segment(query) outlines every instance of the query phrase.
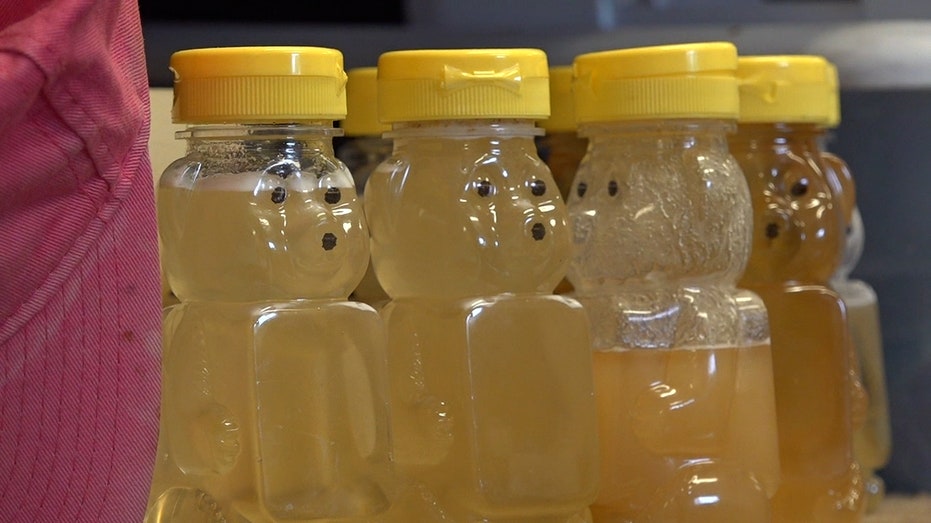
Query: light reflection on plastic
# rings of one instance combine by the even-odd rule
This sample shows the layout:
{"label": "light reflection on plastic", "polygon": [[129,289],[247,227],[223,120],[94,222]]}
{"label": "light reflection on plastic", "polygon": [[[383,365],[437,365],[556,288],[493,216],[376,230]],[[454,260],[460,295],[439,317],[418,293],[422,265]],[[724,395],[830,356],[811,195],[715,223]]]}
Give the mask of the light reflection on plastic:
{"label": "light reflection on plastic", "polygon": [[629,312],[631,321],[639,322],[642,321],[652,321],[671,316],[679,313],[679,306],[675,305],[663,311],[655,312],[648,310],[630,310]]}
{"label": "light reflection on plastic", "polygon": [[697,476],[692,476],[689,483],[695,484],[715,483],[719,480],[715,477],[705,478],[701,478]]}
{"label": "light reflection on plastic", "polygon": [[678,393],[676,389],[665,384],[661,384],[653,387],[654,391],[659,392],[659,396],[664,399],[673,396]]}
{"label": "light reflection on plastic", "polygon": [[637,212],[634,217],[634,219],[639,219],[642,215],[653,211],[655,207],[654,204],[650,204],[646,206],[637,211]]}

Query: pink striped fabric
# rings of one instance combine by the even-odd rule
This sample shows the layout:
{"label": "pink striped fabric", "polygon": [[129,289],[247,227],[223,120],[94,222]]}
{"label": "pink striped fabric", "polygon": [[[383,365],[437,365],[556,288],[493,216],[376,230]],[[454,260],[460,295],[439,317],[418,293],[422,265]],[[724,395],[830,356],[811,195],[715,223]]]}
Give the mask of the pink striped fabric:
{"label": "pink striped fabric", "polygon": [[137,3],[131,0],[0,0],[0,520],[7,522],[141,522],[156,452],[159,390],[160,293],[154,206],[148,152],[148,87]]}

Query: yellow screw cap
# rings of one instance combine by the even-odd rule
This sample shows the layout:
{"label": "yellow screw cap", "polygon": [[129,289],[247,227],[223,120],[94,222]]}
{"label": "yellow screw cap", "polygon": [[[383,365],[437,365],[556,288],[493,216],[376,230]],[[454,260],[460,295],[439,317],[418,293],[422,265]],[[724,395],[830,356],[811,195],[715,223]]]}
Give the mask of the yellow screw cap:
{"label": "yellow screw cap", "polygon": [[734,74],[737,64],[737,48],[729,42],[700,43],[654,46],[588,53],[576,57],[573,64],[574,72],[573,88],[577,121],[581,123],[602,122],[616,120],[640,120],[686,118],[736,119],[739,107],[737,83]]}
{"label": "yellow screw cap", "polygon": [[513,118],[540,120],[549,116],[549,90],[547,58],[544,52],[537,49],[462,49],[458,50],[421,50],[395,51],[382,54],[378,62],[378,108],[380,120],[386,123],[449,119]]}
{"label": "yellow screw cap", "polygon": [[549,71],[550,91],[550,115],[548,119],[539,121],[539,126],[550,132],[574,132],[577,128],[573,107],[574,103],[571,87],[572,81],[572,66],[552,66]]}
{"label": "yellow screw cap", "polygon": [[775,55],[771,56],[748,56],[739,58],[737,75],[740,83],[740,123],[770,123],[775,122],[798,123],[812,123],[827,126],[839,120],[839,105],[837,91],[836,69],[823,57],[811,55]]}
{"label": "yellow screw cap", "polygon": [[841,118],[840,95],[840,85],[838,73],[836,66],[832,63],[828,62],[829,72],[829,80],[831,101],[829,102],[831,107],[831,113],[826,122],[826,127],[831,128],[835,128],[840,124]]}
{"label": "yellow screw cap", "polygon": [[347,87],[347,102],[348,112],[346,118],[339,123],[346,136],[380,136],[383,132],[390,131],[390,125],[379,123],[377,111],[377,67],[362,67],[347,71],[348,78]]}
{"label": "yellow screw cap", "polygon": [[314,47],[227,47],[184,50],[174,53],[170,60],[170,67],[175,76],[172,118],[174,122],[199,124],[218,123],[284,123],[317,120],[337,120],[346,116],[346,75],[343,69],[343,56],[338,50]]}

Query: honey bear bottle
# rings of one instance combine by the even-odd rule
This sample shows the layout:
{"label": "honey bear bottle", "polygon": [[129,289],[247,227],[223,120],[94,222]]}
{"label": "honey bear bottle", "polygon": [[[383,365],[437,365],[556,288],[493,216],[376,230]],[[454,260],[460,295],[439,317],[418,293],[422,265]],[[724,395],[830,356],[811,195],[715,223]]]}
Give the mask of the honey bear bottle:
{"label": "honey bear bottle", "polygon": [[[830,285],[841,297],[846,306],[851,339],[859,365],[859,378],[863,385],[868,405],[862,425],[854,430],[854,454],[863,471],[866,512],[875,512],[884,496],[885,488],[883,480],[876,472],[887,464],[891,451],[892,441],[878,302],[875,291],[866,281],[848,278],[859,261],[864,245],[865,232],[856,202],[854,181],[846,162],[836,155],[823,149],[822,157],[829,182],[840,191],[846,222],[844,254],[840,266],[831,278]],[[829,63],[831,73],[829,77],[834,110],[826,124],[827,130],[836,128],[840,121],[839,86],[835,67]],[[826,147],[827,140],[823,140],[822,148]]]}
{"label": "honey bear bottle", "polygon": [[595,522],[768,522],[779,478],[774,392],[767,315],[760,298],[735,286],[749,255],[752,216],[750,198],[744,177],[728,150],[726,135],[735,128],[738,107],[737,52],[731,43],[713,42],[604,51],[576,56],[573,87],[580,130],[590,141],[589,152],[581,164],[568,202],[575,249],[568,276],[589,316],[593,333],[595,386],[601,450],[601,490],[592,510]]}
{"label": "honey bear bottle", "polygon": [[170,309],[164,321],[163,392],[159,448],[146,521],[151,522],[187,522],[369,521],[389,506],[390,473],[384,331],[378,316],[370,307],[345,300],[366,269],[369,237],[349,171],[333,156],[331,123],[345,114],[345,76],[339,51],[312,47],[241,47],[184,50],[171,55],[171,67],[175,75],[173,119],[189,125],[179,136],[187,139],[187,155],[171,164],[160,178],[158,206],[166,272],[181,303]]}
{"label": "honey bear bottle", "polygon": [[754,230],[750,261],[740,284],[762,296],[770,316],[782,479],[774,504],[774,522],[858,522],[862,510],[863,483],[853,452],[852,431],[866,410],[856,374],[856,361],[849,338],[845,306],[837,294],[826,286],[841,259],[845,222],[841,197],[827,175],[819,142],[826,120],[832,113],[829,65],[818,56],[764,56],[741,58],[737,74],[741,80],[741,109],[738,133],[731,138],[731,149],[746,175],[753,202]]}
{"label": "honey bear bottle", "polygon": [[377,111],[377,67],[360,67],[347,70],[347,116],[339,123],[346,139],[336,151],[337,157],[346,164],[351,171],[359,194],[363,194],[366,181],[373,170],[390,155],[392,148],[391,141],[381,136],[390,130],[390,126],[379,121]]}
{"label": "honey bear bottle", "polygon": [[392,509],[392,520],[426,522],[514,522],[555,523],[586,521],[597,483],[597,450],[589,338],[586,315],[576,301],[551,294],[568,266],[570,241],[565,206],[549,170],[537,154],[533,138],[540,133],[533,123],[549,114],[546,54],[534,49],[398,50],[381,55],[378,64],[378,105],[381,121],[392,124],[393,154],[369,177],[364,203],[371,230],[372,264],[391,301],[381,310],[387,329],[394,464],[409,482],[407,492]]}
{"label": "honey bear bottle", "polygon": [[550,117],[540,121],[540,127],[544,129],[545,135],[536,138],[541,158],[548,164],[563,198],[567,198],[578,167],[587,150],[587,140],[579,136],[573,108],[574,104],[571,88],[572,76],[572,65],[550,66]]}
{"label": "honey bear bottle", "polygon": [[[536,139],[538,151],[541,157],[551,170],[562,197],[566,200],[579,165],[587,150],[587,140],[578,135],[574,112],[571,87],[572,75],[572,66],[550,66],[550,116],[538,123],[546,133]],[[558,294],[572,293],[573,287],[565,277],[557,286],[554,292]]]}
{"label": "honey bear bottle", "polygon": [[[339,123],[347,139],[336,150],[337,157],[345,163],[352,173],[359,195],[363,196],[365,183],[373,170],[390,155],[392,149],[391,140],[381,137],[391,127],[378,121],[377,109],[377,67],[361,67],[347,70],[347,117]],[[362,279],[350,296],[352,300],[364,302],[378,309],[389,299],[380,285],[370,263]]]}
{"label": "honey bear bottle", "polygon": [[863,471],[867,511],[871,512],[877,509],[885,493],[884,481],[875,473],[888,463],[891,451],[891,429],[888,408],[888,398],[883,360],[883,349],[877,296],[872,287],[863,280],[849,278],[850,273],[859,261],[864,242],[864,230],[859,211],[855,208],[852,215],[852,220],[848,226],[843,261],[831,280],[831,286],[841,297],[847,309],[851,340],[860,363],[860,376],[867,393],[868,407],[863,425],[854,431],[854,454]]}

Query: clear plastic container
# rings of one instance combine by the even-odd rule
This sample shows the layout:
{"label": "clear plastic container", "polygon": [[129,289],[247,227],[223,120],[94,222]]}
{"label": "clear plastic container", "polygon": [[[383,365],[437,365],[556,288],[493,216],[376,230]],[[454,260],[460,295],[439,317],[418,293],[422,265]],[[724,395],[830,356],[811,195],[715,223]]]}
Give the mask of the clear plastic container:
{"label": "clear plastic container", "polygon": [[870,285],[862,280],[848,278],[858,261],[863,248],[864,230],[858,209],[854,209],[847,231],[845,252],[843,262],[831,281],[831,287],[842,297],[847,309],[851,339],[859,359],[861,379],[866,390],[869,403],[863,425],[854,432],[854,454],[863,471],[867,511],[872,512],[877,509],[885,494],[885,485],[883,480],[876,472],[887,464],[891,454],[892,440],[878,301],[876,293]]}
{"label": "clear plastic container", "polygon": [[166,273],[181,303],[169,309],[164,324],[163,387],[159,446],[147,522],[250,521],[367,521],[388,509],[391,484],[389,453],[384,330],[374,309],[345,300],[362,276],[368,257],[368,232],[349,171],[333,156],[331,123],[345,114],[343,55],[332,49],[299,47],[245,48],[186,49],[171,56],[175,80],[174,121],[190,124],[177,135],[187,140],[187,155],[170,164],[159,181],[158,212]]}
{"label": "clear plastic container", "polygon": [[536,139],[540,156],[550,169],[563,198],[567,200],[571,186],[579,165],[587,150],[588,140],[579,136],[573,108],[574,104],[571,88],[572,74],[572,65],[550,66],[550,116],[538,123],[546,133]]}
{"label": "clear plastic container", "polygon": [[392,149],[391,140],[383,137],[384,133],[390,131],[391,127],[379,121],[377,111],[377,67],[360,67],[347,70],[347,116],[339,123],[345,138],[336,151],[336,155],[351,171],[357,188],[360,195],[364,194],[365,183],[373,170],[384,160],[390,156]]}
{"label": "clear plastic container", "polygon": [[780,481],[772,368],[767,315],[760,298],[735,286],[749,255],[752,215],[749,193],[742,172],[728,151],[727,134],[734,130],[737,114],[736,49],[732,44],[713,42],[616,50],[576,56],[574,88],[579,129],[590,141],[589,151],[579,168],[569,200],[575,250],[568,276],[591,321],[601,449],[601,490],[592,510],[595,522],[662,521],[695,522],[769,522],[771,501]]}
{"label": "clear plastic container", "polygon": [[574,300],[550,294],[565,272],[570,257],[565,206],[547,166],[538,157],[533,138],[541,133],[533,123],[548,113],[547,63],[543,51],[522,49],[401,50],[383,54],[379,61],[378,104],[381,120],[392,124],[393,154],[368,179],[364,205],[371,229],[373,266],[391,301],[381,310],[388,329],[394,463],[410,484],[390,515],[396,521],[438,522],[457,521],[561,523],[585,521],[597,488],[597,451],[589,337],[585,313]]}
{"label": "clear plastic container", "polygon": [[885,482],[876,472],[887,465],[891,455],[892,445],[891,425],[879,312],[877,296],[872,287],[864,281],[848,277],[859,261],[864,247],[864,227],[856,201],[856,185],[847,163],[828,149],[830,134],[839,124],[841,119],[839,85],[836,67],[828,62],[829,102],[832,109],[819,142],[826,176],[834,194],[839,195],[845,219],[845,244],[842,262],[831,279],[830,286],[840,295],[846,306],[851,339],[859,368],[859,377],[868,403],[862,425],[854,431],[854,454],[863,472],[866,510],[869,514],[877,510],[885,494]]}
{"label": "clear plastic container", "polygon": [[[573,108],[574,104],[571,90],[572,66],[550,66],[550,103],[551,113],[548,119],[539,121],[539,126],[544,129],[545,134],[536,138],[537,147],[541,158],[549,167],[564,200],[568,199],[569,192],[579,165],[587,150],[588,140],[579,136]],[[558,294],[572,293],[573,287],[565,277],[554,290]]]}
{"label": "clear plastic container", "polygon": [[[346,137],[336,151],[337,157],[345,163],[352,173],[359,192],[359,197],[363,197],[365,184],[372,171],[383,161],[389,157],[392,151],[392,142],[381,135],[390,130],[390,126],[379,122],[377,112],[377,67],[372,67],[353,68],[347,72],[347,115],[340,125]],[[378,281],[371,264],[369,264],[362,280],[350,296],[350,299],[366,303],[377,309],[384,305],[389,299]]]}
{"label": "clear plastic container", "polygon": [[863,506],[863,481],[853,453],[852,432],[865,419],[866,403],[848,330],[846,310],[839,296],[828,287],[828,281],[840,262],[845,224],[842,188],[838,179],[828,179],[820,145],[825,120],[834,112],[830,91],[830,69],[824,58],[813,56],[741,57],[738,72],[741,82],[741,112],[738,133],[731,138],[730,147],[746,175],[754,207],[754,236],[749,265],[740,284],[762,296],[770,316],[783,481],[774,503],[774,522],[833,521],[859,521]]}

